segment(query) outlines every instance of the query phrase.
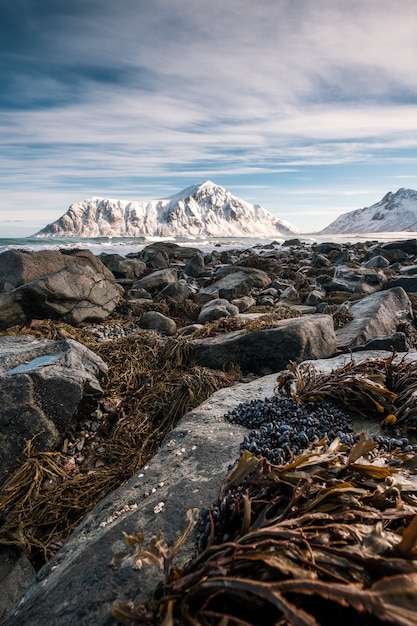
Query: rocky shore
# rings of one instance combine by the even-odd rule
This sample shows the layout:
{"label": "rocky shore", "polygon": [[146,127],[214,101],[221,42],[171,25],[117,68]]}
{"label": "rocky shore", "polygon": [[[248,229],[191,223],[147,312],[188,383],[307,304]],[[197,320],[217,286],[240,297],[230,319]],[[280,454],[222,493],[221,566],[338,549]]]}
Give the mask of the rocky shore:
{"label": "rocky shore", "polygon": [[[0,614],[4,624],[117,624],[111,610],[115,600],[142,602],[151,597],[161,576],[156,569],[110,568],[114,554],[123,550],[123,535],[145,531],[149,536],[161,529],[171,544],[182,530],[187,509],[198,508],[206,512],[181,552],[181,564],[195,554],[221,483],[244,449],[283,464],[325,436],[330,441],[348,436],[344,444],[352,446],[365,421],[384,449],[400,448],[404,454],[414,454],[415,415],[413,390],[402,389],[402,404],[395,403],[400,394],[388,389],[389,372],[412,382],[417,342],[415,315],[417,304],[417,239],[349,244],[327,243],[308,245],[296,239],[249,249],[203,251],[160,241],[126,257],[115,254],[96,256],[85,250],[29,252],[15,249],[0,254],[0,382],[2,401],[0,412],[0,571],[4,582],[0,597]],[[120,439],[131,456],[123,461],[123,445],[118,442],[118,480],[102,491],[96,489],[94,499],[87,487],[76,503],[87,500],[84,518],[66,536],[61,527],[49,544],[36,527],[24,524],[18,506],[33,495],[35,483],[24,479],[25,471],[45,472],[37,488],[45,501],[77,474],[87,481],[110,467],[110,438],[128,424]],[[304,402],[301,364],[314,363],[315,372],[330,373],[353,362],[357,364],[375,363],[369,370],[354,370],[349,389],[340,378],[316,381],[309,394],[339,400],[337,407],[316,402],[317,410],[299,403],[284,397],[289,388]],[[154,435],[156,443],[143,464],[131,453],[129,440],[138,449]],[[133,417],[147,423],[156,405],[155,422],[133,433]],[[290,385],[282,378],[277,392],[277,378],[292,363],[294,375]],[[371,397],[368,411],[348,393],[357,385],[357,397]],[[21,499],[11,501],[11,484]],[[181,384],[181,403],[175,396]],[[265,422],[254,420],[264,412]]]}

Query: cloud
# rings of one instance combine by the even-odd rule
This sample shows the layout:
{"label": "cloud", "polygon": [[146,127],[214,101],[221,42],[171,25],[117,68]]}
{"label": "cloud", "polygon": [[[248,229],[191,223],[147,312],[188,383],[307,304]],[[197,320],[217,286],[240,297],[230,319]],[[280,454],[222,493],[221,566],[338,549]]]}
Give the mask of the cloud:
{"label": "cloud", "polygon": [[[320,175],[321,169],[357,163],[415,165],[417,145],[416,3],[412,0],[296,0],[227,0],[153,0],[147,3],[136,0],[56,0],[52,3],[15,0],[0,3],[0,79],[4,88],[0,96],[0,212],[10,205],[24,207],[23,191],[38,196],[38,206],[50,207],[75,193],[82,195],[125,191],[124,197],[141,192],[173,191],[182,185],[210,177],[239,187],[245,176],[253,191],[265,189],[261,197],[274,199],[278,180],[282,189],[297,183],[301,191],[310,189],[302,179]],[[408,171],[392,168],[392,176],[410,176]]]}

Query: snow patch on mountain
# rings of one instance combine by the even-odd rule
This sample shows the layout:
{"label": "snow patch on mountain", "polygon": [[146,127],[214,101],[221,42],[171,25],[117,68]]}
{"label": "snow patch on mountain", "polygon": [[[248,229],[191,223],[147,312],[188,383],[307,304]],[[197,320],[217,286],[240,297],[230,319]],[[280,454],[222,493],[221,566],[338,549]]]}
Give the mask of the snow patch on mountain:
{"label": "snow patch on mountain", "polygon": [[135,237],[207,236],[212,237],[266,237],[293,236],[300,232],[288,222],[279,219],[257,204],[251,204],[233,195],[223,187],[210,181],[206,181],[200,184],[191,186],[178,193],[166,198],[143,202],[118,200],[96,197],[72,204],[64,215],[35,234],[34,237],[122,237],[126,236]]}
{"label": "snow patch on mountain", "polygon": [[400,188],[396,193],[389,192],[378,202],[372,206],[348,212],[340,216],[318,234],[354,234],[358,233],[399,232],[413,232],[417,231],[417,191],[409,189]]}

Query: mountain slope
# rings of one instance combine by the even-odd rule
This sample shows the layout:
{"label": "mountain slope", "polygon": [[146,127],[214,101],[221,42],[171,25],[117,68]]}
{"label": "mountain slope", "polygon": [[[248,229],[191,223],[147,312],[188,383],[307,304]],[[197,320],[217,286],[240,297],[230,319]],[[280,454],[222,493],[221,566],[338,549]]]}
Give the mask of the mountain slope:
{"label": "mountain slope", "polygon": [[319,234],[339,234],[370,233],[400,231],[412,232],[417,231],[417,191],[409,189],[400,188],[396,193],[391,192],[387,193],[381,200],[372,206],[348,212],[340,216],[328,226],[322,230]]}
{"label": "mountain slope", "polygon": [[259,205],[250,204],[234,196],[224,188],[210,181],[189,187],[179,193],[166,198],[147,202],[126,201],[101,198],[94,198],[78,203],[72,204],[63,216],[34,235],[34,237],[88,237],[111,236],[115,237],[132,236],[214,236],[263,237],[290,236],[298,233],[297,229],[287,222],[278,219]]}

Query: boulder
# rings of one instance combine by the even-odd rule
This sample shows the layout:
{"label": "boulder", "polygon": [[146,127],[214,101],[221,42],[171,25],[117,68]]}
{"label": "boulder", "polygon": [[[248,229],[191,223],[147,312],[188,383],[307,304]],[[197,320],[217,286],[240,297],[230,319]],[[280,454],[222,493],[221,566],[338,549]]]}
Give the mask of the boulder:
{"label": "boulder", "polygon": [[156,311],[148,311],[143,315],[138,324],[140,328],[145,329],[154,330],[163,335],[172,336],[176,334],[177,330],[177,326],[174,320]]}
{"label": "boulder", "polygon": [[254,287],[262,289],[268,287],[271,283],[271,279],[266,272],[257,268],[241,266],[239,265],[232,265],[222,265],[216,269],[215,274],[220,277],[224,277],[237,272],[242,272],[248,275],[251,279]]}
{"label": "boulder", "polygon": [[[124,291],[122,287],[117,284],[113,275],[100,260],[88,251],[82,251],[72,255],[57,253],[53,255],[45,255],[40,252],[11,255],[7,253],[0,254],[0,266],[4,272],[10,271],[9,280],[13,282],[15,288],[0,295],[0,330],[35,318],[48,318],[59,319],[75,325],[85,321],[102,321],[114,310]],[[9,267],[16,260],[16,268]]]}
{"label": "boulder", "polygon": [[372,339],[389,335],[396,332],[397,326],[412,319],[412,309],[410,300],[402,287],[395,287],[383,291],[377,292],[355,302],[345,302],[341,307],[345,308],[353,315],[353,319],[344,326],[336,331],[338,349],[345,350],[353,349],[365,344]]}
{"label": "boulder", "polygon": [[[156,568],[146,566],[140,570],[111,568],[110,563],[115,553],[126,548],[123,533],[134,534],[142,530],[148,539],[161,528],[170,546],[184,528],[187,508],[210,506],[216,499],[219,487],[233,461],[240,457],[240,443],[248,429],[221,419],[229,408],[256,398],[272,397],[276,374],[265,379],[240,384],[216,392],[204,403],[184,416],[176,428],[166,436],[158,453],[138,472],[120,487],[94,507],[56,555],[38,573],[37,578],[6,618],[2,626],[15,626],[25,624],[32,626],[69,626],[73,624],[111,626],[117,623],[111,616],[112,603],[117,599],[132,600],[137,603],[153,596],[156,586],[163,576]],[[179,553],[176,563],[180,566],[195,554],[196,536],[194,532]]]}
{"label": "boulder", "polygon": [[218,298],[230,300],[249,294],[254,284],[254,282],[248,273],[241,271],[237,271],[229,274],[211,284],[199,290],[198,297],[211,296]]}
{"label": "boulder", "polygon": [[226,317],[236,317],[239,313],[238,307],[232,304],[226,299],[216,298],[218,299],[211,300],[203,305],[198,316],[197,322],[200,324],[213,321]]}
{"label": "boulder", "polygon": [[132,287],[132,291],[140,289],[143,289],[154,295],[170,284],[176,283],[178,278],[176,270],[167,268],[165,269],[157,270],[148,275],[141,278],[133,283]]}
{"label": "boulder", "polygon": [[232,363],[238,364],[244,373],[263,374],[284,369],[291,360],[299,362],[306,359],[325,358],[333,355],[336,351],[336,339],[332,317],[324,314],[318,314],[278,321],[276,327],[252,332],[238,331],[223,334],[213,337],[191,341],[191,358],[201,365],[215,369],[223,369],[225,365]]}
{"label": "boulder", "polygon": [[0,471],[4,471],[7,467],[11,466],[24,449],[26,441],[36,436],[34,447],[38,450],[47,450],[55,448],[60,442],[65,430],[85,396],[96,396],[102,393],[98,377],[106,371],[107,367],[101,358],[77,342],[69,339],[56,341],[40,339],[30,335],[0,337],[0,395],[2,399],[0,414]]}
{"label": "boulder", "polygon": [[403,276],[397,277],[392,279],[388,282],[387,287],[392,288],[402,288],[405,292],[410,293],[417,293],[417,276],[413,275]]}
{"label": "boulder", "polygon": [[138,259],[128,259],[118,254],[107,254],[103,253],[99,257],[104,264],[112,273],[117,279],[136,279],[142,277],[146,270],[146,264],[142,261]]}
{"label": "boulder", "polygon": [[155,300],[157,302],[165,299],[176,302],[183,302],[189,298],[192,293],[191,288],[184,282],[177,282],[169,284],[165,287],[156,295]]}
{"label": "boulder", "polygon": [[231,300],[233,301],[230,303],[238,307],[240,313],[243,313],[248,310],[252,307],[256,305],[256,299],[251,296],[243,296],[243,297]]}
{"label": "boulder", "polygon": [[15,287],[19,286],[59,271],[74,264],[81,266],[91,266],[97,273],[102,275],[109,280],[115,280],[112,274],[99,259],[88,250],[78,250],[62,252],[52,250],[32,251],[12,249],[4,252],[0,254],[0,281],[4,280]]}
{"label": "boulder", "polygon": [[197,278],[206,272],[205,262],[203,253],[200,252],[189,259],[188,260],[183,270],[185,275],[190,276],[194,278]]}

